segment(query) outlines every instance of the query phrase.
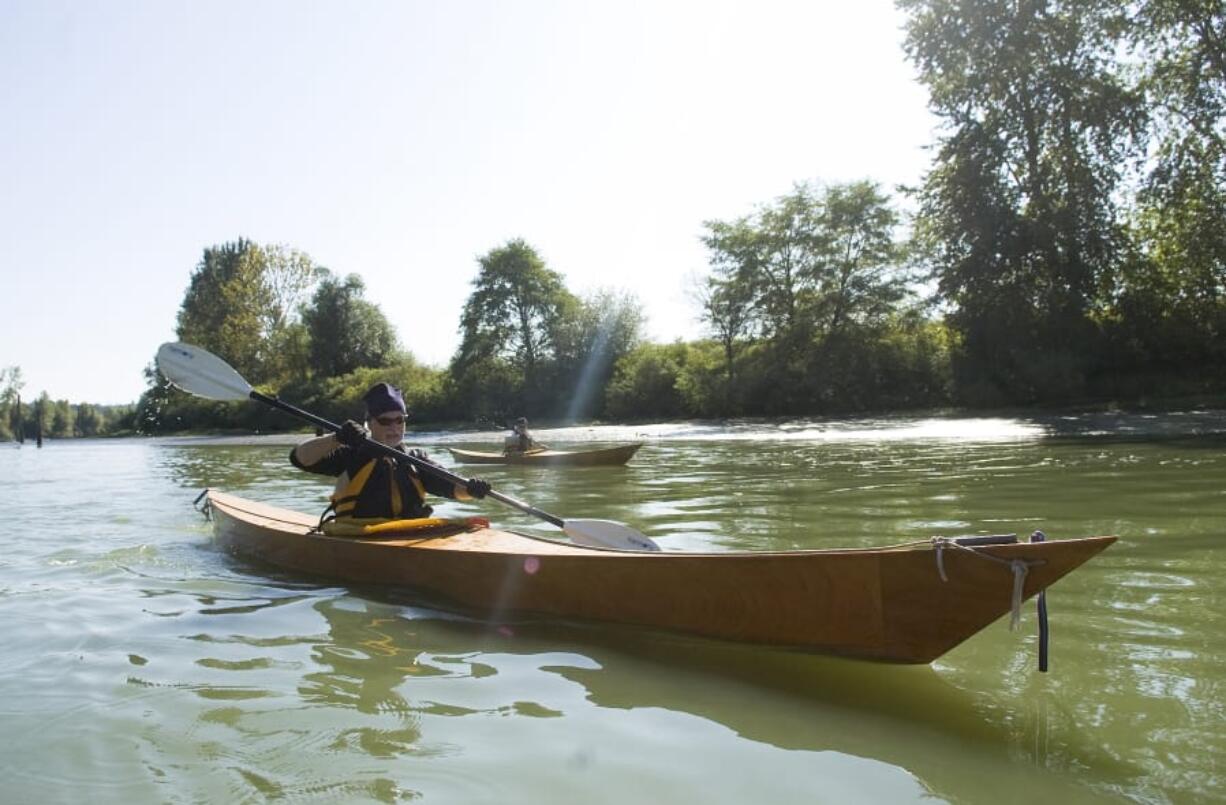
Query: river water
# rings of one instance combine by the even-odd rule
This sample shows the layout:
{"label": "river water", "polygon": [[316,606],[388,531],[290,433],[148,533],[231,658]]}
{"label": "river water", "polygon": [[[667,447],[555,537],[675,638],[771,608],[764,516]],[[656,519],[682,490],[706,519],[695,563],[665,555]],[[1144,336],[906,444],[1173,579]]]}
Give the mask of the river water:
{"label": "river water", "polygon": [[[618,803],[1081,802],[1197,802],[1226,800],[1226,411],[1173,414],[660,424],[539,431],[537,437],[557,448],[646,442],[627,467],[570,470],[455,466],[445,446],[490,447],[502,433],[418,433],[409,437],[443,464],[562,517],[623,520],[673,550],[766,550],[883,545],[943,535],[1045,531],[1050,539],[1113,533],[1119,542],[1050,589],[1051,671],[1039,674],[1033,603],[1014,632],[1004,618],[929,666],[889,666],[590,624],[535,622],[489,624],[429,608],[406,591],[356,588],[282,573],[219,552],[192,501],[205,486],[315,513],[323,508],[329,483],[287,465],[288,437],[80,441],[0,448],[0,800],[7,802],[261,802]],[[436,506],[439,515],[483,514],[499,525],[550,535],[556,529],[496,503],[446,503]]]}

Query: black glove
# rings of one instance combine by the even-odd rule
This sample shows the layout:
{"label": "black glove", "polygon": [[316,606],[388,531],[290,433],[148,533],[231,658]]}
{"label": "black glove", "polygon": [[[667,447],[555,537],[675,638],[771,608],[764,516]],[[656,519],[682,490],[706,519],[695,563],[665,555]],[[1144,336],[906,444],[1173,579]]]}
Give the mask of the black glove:
{"label": "black glove", "polygon": [[482,499],[490,492],[491,488],[489,483],[481,479],[473,478],[466,481],[466,491],[472,497],[478,499]]}
{"label": "black glove", "polygon": [[438,463],[429,458],[429,457],[425,451],[419,448],[412,448],[405,451],[407,455],[421,461],[435,466],[439,466]]}
{"label": "black glove", "polygon": [[336,434],[337,440],[344,445],[355,448],[361,446],[369,435],[367,430],[360,424],[352,420],[346,420]]}

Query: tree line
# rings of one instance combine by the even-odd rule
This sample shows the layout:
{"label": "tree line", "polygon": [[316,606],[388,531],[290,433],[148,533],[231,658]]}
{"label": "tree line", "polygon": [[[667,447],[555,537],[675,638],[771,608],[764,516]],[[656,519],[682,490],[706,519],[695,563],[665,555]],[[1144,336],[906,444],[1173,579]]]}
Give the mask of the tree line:
{"label": "tree line", "polygon": [[[605,388],[618,360],[641,343],[642,312],[636,300],[625,294],[603,290],[583,299],[567,289],[562,275],[548,268],[535,249],[522,240],[512,240],[479,258],[479,272],[459,323],[463,340],[447,368],[424,366],[405,348],[379,306],[365,298],[365,284],[356,273],[341,278],[300,252],[285,247],[261,246],[242,238],[206,249],[191,278],[177,318],[177,337],[221,356],[257,388],[279,394],[335,420],[361,415],[360,397],[373,383],[387,380],[403,390],[415,422],[480,422],[500,425],[526,411],[547,419],[587,419],[603,414]],[[150,366],[147,370],[149,387],[136,406],[134,421],[142,433],[161,433],[195,429],[275,430],[293,426],[282,415],[255,407],[197,400],[174,389]]]}
{"label": "tree line", "polygon": [[[359,395],[375,380],[402,386],[417,422],[499,424],[517,415],[551,419],[633,419],[840,413],[953,405],[968,407],[1072,404],[1220,393],[1226,382],[1226,5],[1219,0],[897,0],[906,17],[904,49],[940,123],[929,168],[918,186],[889,191],[870,179],[842,184],[806,182],[734,219],[705,221],[700,232],[710,266],[692,290],[709,337],[664,345],[645,341],[641,303],[615,288],[582,298],[521,238],[484,253],[458,323],[462,342],[447,367],[425,367],[405,348],[357,275],[338,276],[291,247],[258,245],[243,239],[204,249],[179,310],[177,335],[223,356],[254,384],[340,419],[360,411]],[[170,389],[150,370],[148,391],[117,423],[144,432],[223,428],[276,429],[290,424],[271,412],[192,400]]]}
{"label": "tree line", "polygon": [[67,399],[53,400],[45,391],[31,401],[22,401],[20,392],[24,385],[20,366],[0,367],[0,441],[35,441],[42,437],[55,438],[90,437],[131,430],[134,424],[135,405],[98,405],[87,403],[72,404]]}

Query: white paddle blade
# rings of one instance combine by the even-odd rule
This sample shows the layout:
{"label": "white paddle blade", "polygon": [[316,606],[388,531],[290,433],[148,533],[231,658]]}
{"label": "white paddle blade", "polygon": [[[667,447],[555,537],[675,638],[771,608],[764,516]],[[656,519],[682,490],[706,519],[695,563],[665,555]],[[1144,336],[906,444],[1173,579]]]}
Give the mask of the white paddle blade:
{"label": "white paddle blade", "polygon": [[161,344],[156,357],[157,367],[164,377],[175,386],[193,395],[215,400],[230,401],[248,399],[252,388],[231,366],[210,352],[189,344],[174,342]]}
{"label": "white paddle blade", "polygon": [[564,520],[563,530],[574,543],[583,546],[632,551],[661,551],[660,546],[648,537],[621,523],[615,521],[595,519]]}

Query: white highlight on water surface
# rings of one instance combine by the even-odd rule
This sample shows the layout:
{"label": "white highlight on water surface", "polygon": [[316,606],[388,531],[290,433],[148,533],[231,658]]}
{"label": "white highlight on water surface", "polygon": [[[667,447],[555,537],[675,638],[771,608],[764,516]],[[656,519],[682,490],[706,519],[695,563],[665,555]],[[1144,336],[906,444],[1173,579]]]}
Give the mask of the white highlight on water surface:
{"label": "white highlight on water surface", "polygon": [[[1148,413],[1105,412],[969,417],[945,416],[892,416],[836,419],[803,418],[771,420],[761,419],[708,420],[620,425],[597,424],[532,428],[534,437],[556,449],[582,449],[583,444],[603,444],[729,441],[826,444],[831,443],[914,443],[985,444],[1035,441],[1052,437],[1097,438],[1195,437],[1226,434],[1226,412],[1216,410],[1168,413],[1160,417]],[[412,445],[462,445],[471,449],[500,450],[506,429],[483,429],[475,430],[409,430],[405,441]],[[167,445],[295,444],[307,436],[302,432],[261,435],[161,437],[155,441]]]}
{"label": "white highlight on water surface", "polygon": [[[724,422],[686,422],[633,425],[600,425],[534,429],[534,435],[544,442],[577,443],[596,441],[738,441],[827,442],[948,441],[999,442],[1039,439],[1049,434],[1043,425],[1018,419],[1002,418],[919,418],[836,420],[817,420],[807,419],[772,422],[736,420]],[[501,438],[501,432],[469,432],[460,434],[440,432],[436,434],[419,434],[441,443],[455,441],[476,442]]]}

